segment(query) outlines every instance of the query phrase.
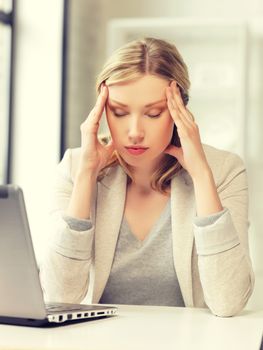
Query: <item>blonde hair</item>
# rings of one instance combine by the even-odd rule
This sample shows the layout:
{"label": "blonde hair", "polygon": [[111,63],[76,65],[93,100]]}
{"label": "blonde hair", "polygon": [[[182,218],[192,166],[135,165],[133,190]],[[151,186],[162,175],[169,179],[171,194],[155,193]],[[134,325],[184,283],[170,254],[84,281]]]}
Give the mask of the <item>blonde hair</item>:
{"label": "blonde hair", "polygon": [[[160,39],[152,38],[142,38],[144,39],[135,40],[126,44],[115,51],[109,58],[104,65],[103,69],[97,77],[96,90],[98,95],[102,84],[110,85],[130,81],[141,78],[144,74],[150,74],[171,81],[175,80],[179,86],[184,105],[188,103],[189,97],[188,93],[190,84],[187,67],[176,47],[172,44]],[[167,195],[172,177],[183,168],[175,157],[164,153],[164,157],[158,169],[152,174],[151,181],[151,187],[155,190]],[[120,164],[128,176],[128,182],[132,182],[133,178],[129,166],[115,149],[105,168],[100,171],[98,179],[99,181],[105,176],[107,168]],[[177,133],[176,126],[174,126],[173,134],[170,143],[178,147],[181,146],[179,137]],[[111,135],[100,135],[99,138],[102,144],[107,144],[111,138]]]}

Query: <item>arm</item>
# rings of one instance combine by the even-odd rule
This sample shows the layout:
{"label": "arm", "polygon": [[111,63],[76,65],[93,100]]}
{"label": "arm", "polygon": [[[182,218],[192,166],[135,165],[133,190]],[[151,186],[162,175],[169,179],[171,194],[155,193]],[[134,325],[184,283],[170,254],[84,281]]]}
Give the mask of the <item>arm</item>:
{"label": "arm", "polygon": [[207,216],[219,212],[223,210],[222,204],[219,197],[212,172],[210,168],[206,167],[202,172],[199,177],[193,178],[197,214],[198,217]]}
{"label": "arm", "polygon": [[[197,252],[199,273],[206,303],[213,313],[220,316],[230,316],[239,312],[246,304],[253,290],[254,278],[249,255],[247,234],[248,230],[248,207],[247,180],[244,165],[240,158],[230,153],[222,167],[223,176],[217,190],[202,146],[198,127],[191,112],[186,108],[180,94],[180,90],[173,81],[167,89],[167,104],[176,126],[181,146],[169,145],[165,152],[175,157],[192,178],[194,185],[197,212],[198,216],[194,225],[194,233]],[[210,223],[206,225],[200,221],[200,217],[205,219]],[[221,212],[220,217],[215,220],[215,215]],[[221,210],[227,208],[226,212]]]}
{"label": "arm", "polygon": [[[247,178],[245,168],[242,160],[236,155],[229,153],[222,167],[223,175],[221,179],[216,192],[213,184],[213,180],[207,184],[207,191],[202,181],[194,180],[198,216],[203,216],[195,218],[194,229],[195,240],[198,257],[198,264],[201,282],[203,289],[206,303],[214,314],[220,316],[231,316],[236,314],[241,311],[246,304],[253,290],[254,278],[249,255],[248,240],[248,197]],[[209,224],[203,224],[212,214],[220,210],[221,203],[223,210],[219,216]]]}
{"label": "arm", "polygon": [[[71,176],[72,150],[67,150],[59,166],[54,188],[54,196],[52,204],[53,208],[50,213],[51,220],[50,225],[51,232],[49,244],[47,248],[40,267],[40,276],[46,301],[67,302],[77,303],[82,301],[87,292],[89,284],[89,275],[92,259],[94,228],[92,222],[89,218],[91,204],[93,193],[96,187],[96,183],[87,175],[87,181],[83,181],[83,175],[80,182],[76,175],[76,180],[73,185]],[[81,189],[85,190],[89,197],[85,203],[86,213],[78,210],[77,204],[74,206],[74,199],[81,191]],[[73,217],[86,217],[87,219],[77,220]],[[70,221],[70,214],[72,217]]]}
{"label": "arm", "polygon": [[101,142],[98,133],[100,122],[108,96],[108,88],[104,85],[101,89],[94,107],[89,114],[80,127],[81,133],[81,146],[79,150],[79,154],[75,154],[76,150],[67,151],[59,166],[58,176],[55,186],[53,208],[51,215],[52,219],[51,228],[50,246],[47,250],[46,256],[43,261],[40,275],[44,289],[46,300],[54,301],[73,302],[81,302],[87,292],[89,284],[89,276],[92,260],[94,233],[95,230],[93,225],[95,216],[95,203],[97,188],[97,175],[107,164],[114,150],[114,145],[112,139],[106,146]]}

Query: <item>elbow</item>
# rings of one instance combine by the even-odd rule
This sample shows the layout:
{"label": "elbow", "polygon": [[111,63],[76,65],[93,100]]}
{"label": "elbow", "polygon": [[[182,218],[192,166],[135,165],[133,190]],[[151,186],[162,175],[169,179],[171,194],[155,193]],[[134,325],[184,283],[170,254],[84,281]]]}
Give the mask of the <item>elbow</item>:
{"label": "elbow", "polygon": [[219,306],[215,307],[210,307],[210,309],[213,315],[219,317],[232,317],[237,315],[242,311],[245,306],[246,303],[244,304],[230,305],[222,307]]}
{"label": "elbow", "polygon": [[227,296],[223,298],[218,298],[218,300],[213,303],[207,303],[208,306],[213,315],[217,316],[218,317],[232,317],[238,315],[245,307],[253,291],[253,284],[251,284],[248,289],[238,296],[236,295],[231,297]]}

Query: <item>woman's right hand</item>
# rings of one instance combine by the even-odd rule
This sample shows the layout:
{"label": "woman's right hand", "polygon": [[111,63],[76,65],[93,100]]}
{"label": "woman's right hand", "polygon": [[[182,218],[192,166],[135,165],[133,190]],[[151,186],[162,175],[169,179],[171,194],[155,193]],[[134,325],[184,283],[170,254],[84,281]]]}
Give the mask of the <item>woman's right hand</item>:
{"label": "woman's right hand", "polygon": [[95,105],[84,122],[80,125],[81,135],[81,151],[80,170],[86,170],[94,172],[98,174],[99,172],[107,163],[114,150],[114,145],[112,140],[105,146],[100,143],[98,137],[99,122],[100,122],[108,95],[108,89],[106,85],[103,85],[100,92]]}

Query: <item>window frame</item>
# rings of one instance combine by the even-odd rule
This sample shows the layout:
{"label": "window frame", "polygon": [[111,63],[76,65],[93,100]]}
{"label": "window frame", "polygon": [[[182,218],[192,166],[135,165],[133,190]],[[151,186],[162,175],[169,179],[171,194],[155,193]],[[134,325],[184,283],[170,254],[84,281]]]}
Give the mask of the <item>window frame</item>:
{"label": "window frame", "polygon": [[8,133],[6,149],[7,149],[6,162],[4,165],[4,169],[3,184],[7,184],[11,182],[11,170],[12,148],[12,136],[13,114],[13,102],[14,80],[14,61],[15,53],[14,55],[15,49],[15,18],[16,0],[11,0],[11,12],[6,12],[0,9],[0,23],[4,25],[10,26],[11,32],[10,55],[10,66],[9,77],[10,81],[9,88],[9,94],[7,124],[7,133]]}
{"label": "window frame", "polygon": [[66,119],[67,111],[67,106],[66,102],[67,98],[68,76],[68,52],[69,40],[68,36],[69,18],[70,4],[70,0],[64,0],[63,7],[63,21],[62,44],[62,60],[61,65],[62,69],[61,74],[62,78],[61,79],[61,116],[60,120],[61,124],[60,129],[60,158],[61,160],[66,149],[66,137],[67,117]]}

